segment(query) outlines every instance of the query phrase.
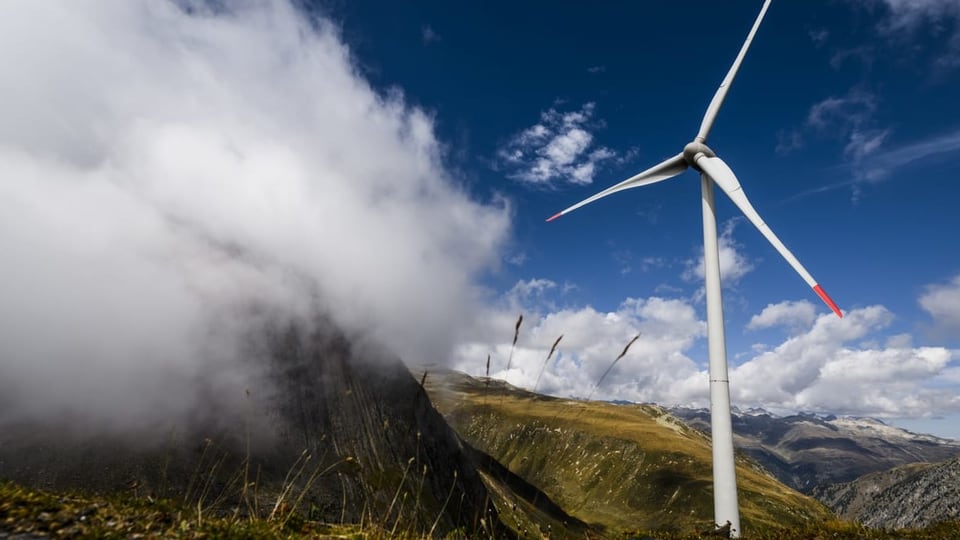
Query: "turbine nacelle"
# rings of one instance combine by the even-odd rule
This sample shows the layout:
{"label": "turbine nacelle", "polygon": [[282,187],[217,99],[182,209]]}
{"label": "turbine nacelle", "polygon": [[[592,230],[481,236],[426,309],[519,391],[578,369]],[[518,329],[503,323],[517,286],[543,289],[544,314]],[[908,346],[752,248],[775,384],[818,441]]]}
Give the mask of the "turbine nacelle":
{"label": "turbine nacelle", "polygon": [[716,157],[716,155],[703,141],[695,140],[685,146],[682,153],[684,159],[688,165],[699,172],[703,172],[701,168],[697,165],[696,160],[700,157]]}

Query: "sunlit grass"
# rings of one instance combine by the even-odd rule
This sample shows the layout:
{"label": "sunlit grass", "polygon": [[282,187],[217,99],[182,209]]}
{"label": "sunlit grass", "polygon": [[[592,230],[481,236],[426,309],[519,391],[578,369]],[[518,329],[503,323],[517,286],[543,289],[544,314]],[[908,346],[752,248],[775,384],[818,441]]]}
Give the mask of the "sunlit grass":
{"label": "sunlit grass", "polygon": [[[31,538],[214,538],[238,539],[341,538],[345,539],[426,538],[430,536],[405,530],[390,530],[375,524],[327,524],[302,518],[275,520],[253,517],[213,515],[198,522],[192,508],[177,501],[138,497],[131,494],[117,494],[105,497],[78,493],[54,492],[26,488],[10,482],[2,482],[0,486],[0,536]],[[748,540],[811,540],[815,539],[860,540],[927,540],[960,538],[960,522],[944,523],[923,529],[879,530],[839,521],[826,521],[790,528],[774,528],[750,531],[743,537]],[[677,540],[717,538],[706,531],[642,531],[636,530],[608,536],[612,538],[643,538],[663,540]],[[456,532],[446,538],[492,538],[489,533],[479,532],[472,535]],[[533,530],[535,524],[526,522],[519,524],[528,532],[519,536],[526,538],[540,537],[540,533]],[[596,539],[597,533],[582,535]],[[517,538],[515,532],[508,537]]]}
{"label": "sunlit grass", "polygon": [[[534,484],[571,515],[585,522],[605,525],[610,532],[644,529],[683,532],[709,528],[713,516],[711,452],[709,438],[690,428],[656,405],[618,405],[610,403],[551,398],[514,388],[496,380],[492,384],[460,374],[450,374],[445,382],[438,375],[430,387],[432,400],[468,443],[492,456],[509,469]],[[750,460],[739,456],[737,462],[741,512],[745,530],[772,530],[784,526],[798,526],[832,519],[833,514],[822,504],[781,484]]]}

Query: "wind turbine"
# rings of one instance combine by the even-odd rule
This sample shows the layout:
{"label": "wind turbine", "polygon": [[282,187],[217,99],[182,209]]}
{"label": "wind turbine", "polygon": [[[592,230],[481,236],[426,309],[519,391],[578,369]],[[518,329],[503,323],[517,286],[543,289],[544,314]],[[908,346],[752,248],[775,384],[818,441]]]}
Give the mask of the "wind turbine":
{"label": "wind turbine", "polygon": [[690,167],[701,174],[701,192],[703,215],[705,284],[707,313],[714,489],[715,523],[719,527],[729,521],[731,537],[737,537],[741,531],[737,499],[733,441],[719,266],[719,254],[714,194],[714,184],[720,187],[749,220],[838,317],[843,317],[840,309],[761,218],[746,196],[737,178],[729,166],[706,145],[707,138],[725,98],[751,43],[772,1],[765,1],[740,51],[707,108],[695,139],[684,147],[682,152],[630,178],[612,186],[550,217],[548,222],[599,199],[623,190],[647,185],[677,176]]}

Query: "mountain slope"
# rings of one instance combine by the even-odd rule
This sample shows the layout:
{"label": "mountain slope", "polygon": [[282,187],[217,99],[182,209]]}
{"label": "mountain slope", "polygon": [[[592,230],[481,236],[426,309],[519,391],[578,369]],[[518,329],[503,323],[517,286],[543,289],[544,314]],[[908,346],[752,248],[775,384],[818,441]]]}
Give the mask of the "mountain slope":
{"label": "mountain slope", "polygon": [[[569,514],[613,534],[633,530],[701,530],[713,524],[711,453],[708,439],[656,406],[625,405],[557,399],[523,391],[499,381],[479,379],[455,372],[431,370],[426,385],[434,404],[468,443],[498,460],[504,466],[544,492]],[[827,508],[783,485],[745,459],[737,459],[742,518],[745,530],[805,524],[830,517]]]}
{"label": "mountain slope", "polygon": [[[266,329],[258,339],[263,349],[250,360],[266,365],[264,385],[254,388],[247,416],[241,422],[223,423],[224,415],[198,410],[193,422],[170,426],[166,437],[151,433],[94,433],[65,420],[0,426],[0,478],[58,490],[75,488],[104,493],[122,492],[175,498],[205,511],[265,514],[297,507],[314,519],[340,523],[369,523],[414,532],[490,529],[498,520],[471,454],[430,403],[423,390],[398,358],[374,346],[359,347],[323,318],[306,327],[293,324]],[[263,387],[273,389],[267,396],[258,396]]]}
{"label": "mountain slope", "polygon": [[[753,458],[784,483],[804,493],[811,493],[817,486],[851,481],[863,475],[910,463],[942,461],[960,455],[960,442],[906,431],[873,419],[804,414],[781,417],[762,411],[735,412],[733,420],[734,440],[737,449]],[[704,432],[709,432],[710,419],[709,410],[674,408],[670,411],[692,426]]]}
{"label": "mountain slope", "polygon": [[869,474],[850,482],[818,488],[814,494],[844,517],[872,527],[895,528],[914,528],[925,527],[938,522],[960,520],[960,457],[938,463],[917,463],[898,467],[891,470]]}

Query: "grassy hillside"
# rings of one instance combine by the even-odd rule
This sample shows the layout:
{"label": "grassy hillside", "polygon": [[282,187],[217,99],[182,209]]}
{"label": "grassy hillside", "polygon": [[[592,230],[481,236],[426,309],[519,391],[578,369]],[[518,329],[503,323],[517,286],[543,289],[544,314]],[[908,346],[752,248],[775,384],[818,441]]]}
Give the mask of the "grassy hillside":
{"label": "grassy hillside", "polygon": [[[517,389],[499,381],[480,380],[456,372],[436,372],[427,377],[427,388],[435,405],[468,443],[495,458],[511,471],[540,489],[570,515],[606,530],[608,534],[634,530],[702,530],[712,525],[713,509],[711,453],[708,437],[689,428],[657,406],[621,405],[550,398]],[[827,520],[833,516],[823,505],[781,484],[749,460],[737,458],[741,512],[745,532],[804,526]]]}
{"label": "grassy hillside", "polygon": [[[128,493],[108,497],[30,489],[8,482],[0,482],[0,538],[198,538],[255,539],[335,538],[347,539],[426,538],[422,535],[400,532],[374,524],[323,524],[298,517],[274,520],[244,517],[217,516],[200,518],[193,509],[171,501],[140,498]],[[841,540],[939,540],[960,538],[960,523],[944,523],[926,529],[904,530],[870,529],[847,523],[831,521],[798,528],[748,532],[744,540],[808,540],[818,538]],[[698,533],[655,532],[644,537],[661,540],[686,540],[717,537]],[[487,531],[471,535],[449,534],[447,538],[496,538],[500,535]],[[551,534],[551,538],[563,538],[563,535]],[[596,537],[592,535],[576,535],[572,537]],[[406,527],[400,526],[399,531],[409,531]]]}

